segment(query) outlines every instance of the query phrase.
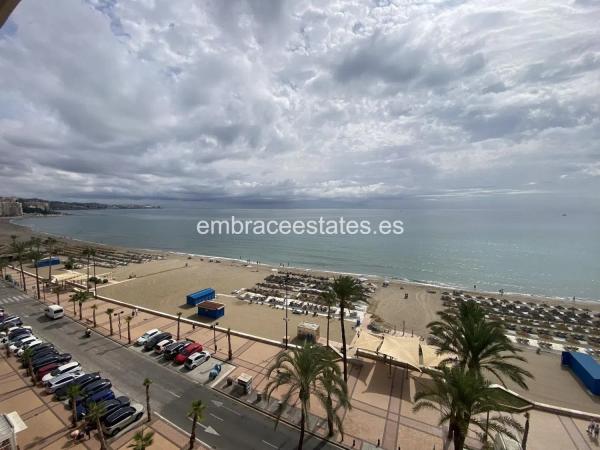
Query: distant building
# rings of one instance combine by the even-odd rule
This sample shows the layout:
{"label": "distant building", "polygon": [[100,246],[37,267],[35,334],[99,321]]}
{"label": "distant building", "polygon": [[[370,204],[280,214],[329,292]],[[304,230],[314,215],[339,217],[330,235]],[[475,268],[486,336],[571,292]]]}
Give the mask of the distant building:
{"label": "distant building", "polygon": [[6,217],[21,216],[23,215],[22,204],[18,202],[13,198],[0,198],[0,216]]}
{"label": "distant building", "polygon": [[25,212],[42,212],[42,213],[50,211],[49,204],[48,202],[42,201],[25,201],[22,203],[22,207]]}

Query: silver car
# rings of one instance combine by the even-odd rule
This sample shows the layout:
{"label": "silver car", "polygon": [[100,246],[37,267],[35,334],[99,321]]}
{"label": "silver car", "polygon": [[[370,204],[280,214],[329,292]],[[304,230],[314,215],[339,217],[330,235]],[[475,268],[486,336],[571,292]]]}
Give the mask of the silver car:
{"label": "silver car", "polygon": [[102,422],[102,426],[104,433],[110,436],[114,436],[131,424],[139,420],[143,415],[144,409],[143,405],[136,403],[132,403],[128,406],[122,407],[103,418]]}
{"label": "silver car", "polygon": [[44,383],[45,391],[50,394],[54,393],[58,389],[69,383],[78,377],[84,375],[85,373],[81,371],[75,371],[71,372],[68,372],[53,378],[51,380]]}

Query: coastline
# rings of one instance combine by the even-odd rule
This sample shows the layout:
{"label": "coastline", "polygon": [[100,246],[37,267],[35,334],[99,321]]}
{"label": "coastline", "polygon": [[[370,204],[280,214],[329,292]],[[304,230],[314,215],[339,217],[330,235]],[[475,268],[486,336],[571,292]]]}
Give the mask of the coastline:
{"label": "coastline", "polygon": [[[311,267],[297,266],[281,266],[271,263],[259,262],[258,266],[271,269],[283,269],[299,271],[321,276],[329,276],[347,275],[367,278],[375,282],[382,282],[387,279],[392,284],[407,285],[412,287],[444,291],[450,291],[457,290],[474,296],[481,295],[488,297],[501,296],[498,292],[483,290],[474,290],[467,287],[436,281],[413,280],[399,276],[391,277],[375,274],[369,274],[327,269],[316,269]],[[3,224],[9,224],[22,231],[26,230],[26,234],[33,235],[52,236],[56,239],[112,249],[120,249],[135,252],[146,252],[155,254],[170,255],[177,257],[210,258],[237,263],[243,266],[251,265],[256,266],[258,262],[218,255],[212,255],[152,248],[140,248],[116,245],[86,240],[64,235],[59,235],[35,230],[30,226],[16,223],[25,217],[0,218],[0,245],[2,241],[2,234],[6,233],[2,228]],[[568,298],[548,295],[522,292],[505,291],[503,297],[509,299],[514,299],[539,303],[558,304],[573,304],[572,300]],[[576,298],[575,304],[583,304],[600,308],[600,299],[582,298]]]}

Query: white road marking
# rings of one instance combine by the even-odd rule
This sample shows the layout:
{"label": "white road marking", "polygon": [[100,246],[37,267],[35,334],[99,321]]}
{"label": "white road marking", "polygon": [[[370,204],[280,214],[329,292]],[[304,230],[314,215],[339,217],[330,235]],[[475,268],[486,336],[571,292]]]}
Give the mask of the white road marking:
{"label": "white road marking", "polygon": [[278,447],[275,445],[264,440],[262,440],[263,443],[273,448],[277,449]]}
{"label": "white road marking", "polygon": [[[213,427],[205,425],[199,422],[197,422],[196,425],[199,426],[204,429],[204,431],[210,434],[212,434],[216,436],[220,436],[220,435]],[[193,419],[192,417],[188,417],[188,420],[193,421]]]}
{"label": "white road marking", "polygon": [[[190,433],[188,431],[184,430],[183,429],[160,414],[159,413],[155,413],[156,415],[169,424],[182,432],[189,437]],[[201,443],[201,444],[207,448],[212,448],[212,447],[200,439],[196,437],[196,440]]]}
{"label": "white road marking", "polygon": [[174,396],[178,398],[181,398],[181,396],[169,390],[166,391],[168,392]]}
{"label": "white road marking", "polygon": [[209,413],[211,416],[220,421],[224,421],[225,420],[221,418],[212,413]]}
{"label": "white road marking", "polygon": [[222,408],[238,416],[241,416],[241,413],[239,412],[224,406],[223,402],[215,400],[211,400],[212,403],[218,408]]}

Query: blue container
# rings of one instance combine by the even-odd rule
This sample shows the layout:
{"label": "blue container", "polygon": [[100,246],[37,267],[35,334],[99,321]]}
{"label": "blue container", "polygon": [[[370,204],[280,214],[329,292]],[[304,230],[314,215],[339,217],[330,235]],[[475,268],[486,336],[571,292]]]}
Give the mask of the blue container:
{"label": "blue container", "polygon": [[202,317],[206,317],[214,319],[217,319],[224,316],[225,312],[225,305],[218,303],[210,301],[206,303],[200,303],[198,306],[198,316]]}
{"label": "blue container", "polygon": [[192,306],[197,306],[199,303],[215,299],[216,293],[215,295],[215,290],[211,288],[207,288],[192,294],[187,295],[186,300],[187,305]]}
{"label": "blue container", "polygon": [[60,259],[57,257],[53,257],[51,258],[46,258],[42,259],[37,262],[37,266],[38,268],[42,267],[46,267],[60,264]]}
{"label": "blue container", "polygon": [[600,364],[590,355],[579,352],[571,352],[563,351],[561,357],[561,363],[571,368],[573,372],[593,394],[600,395]]}

